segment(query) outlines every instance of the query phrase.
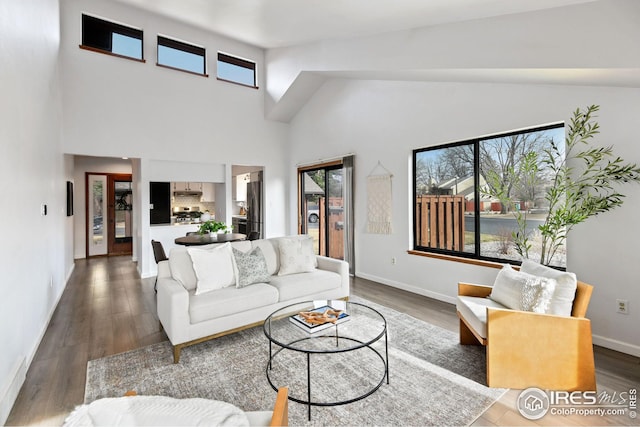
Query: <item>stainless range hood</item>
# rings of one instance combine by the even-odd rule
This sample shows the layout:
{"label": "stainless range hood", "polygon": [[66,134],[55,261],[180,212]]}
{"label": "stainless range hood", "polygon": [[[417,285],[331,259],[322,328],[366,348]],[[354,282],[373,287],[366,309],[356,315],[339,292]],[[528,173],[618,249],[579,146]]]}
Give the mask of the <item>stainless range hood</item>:
{"label": "stainless range hood", "polygon": [[202,191],[188,190],[183,190],[179,191],[175,191],[174,194],[173,192],[174,196],[198,196],[198,197],[202,196]]}

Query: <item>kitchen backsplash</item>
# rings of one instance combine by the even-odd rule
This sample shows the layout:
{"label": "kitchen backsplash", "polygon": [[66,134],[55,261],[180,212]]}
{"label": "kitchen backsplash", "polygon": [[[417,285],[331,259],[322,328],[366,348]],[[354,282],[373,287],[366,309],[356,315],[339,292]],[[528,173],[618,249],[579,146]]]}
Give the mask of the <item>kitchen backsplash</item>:
{"label": "kitchen backsplash", "polygon": [[208,210],[213,215],[215,211],[215,202],[200,202],[200,196],[173,196],[171,205],[172,209],[176,207],[199,207],[200,211],[204,212]]}

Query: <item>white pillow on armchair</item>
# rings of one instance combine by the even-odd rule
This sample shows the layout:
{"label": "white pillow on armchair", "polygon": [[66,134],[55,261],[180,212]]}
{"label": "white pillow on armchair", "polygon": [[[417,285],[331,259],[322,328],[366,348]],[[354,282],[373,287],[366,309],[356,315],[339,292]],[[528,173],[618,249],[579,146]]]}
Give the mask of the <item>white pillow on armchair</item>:
{"label": "white pillow on armchair", "polygon": [[520,271],[526,273],[548,278],[554,279],[557,283],[552,300],[546,313],[551,314],[569,317],[571,314],[577,286],[577,278],[575,273],[560,271],[547,266],[542,265],[533,261],[526,260],[522,263]]}
{"label": "white pillow on armchair", "polygon": [[496,278],[490,297],[493,300],[513,310],[528,311],[539,313],[546,313],[550,305],[557,282],[553,279],[537,276],[519,271],[514,270],[511,266],[507,264],[501,269]]}

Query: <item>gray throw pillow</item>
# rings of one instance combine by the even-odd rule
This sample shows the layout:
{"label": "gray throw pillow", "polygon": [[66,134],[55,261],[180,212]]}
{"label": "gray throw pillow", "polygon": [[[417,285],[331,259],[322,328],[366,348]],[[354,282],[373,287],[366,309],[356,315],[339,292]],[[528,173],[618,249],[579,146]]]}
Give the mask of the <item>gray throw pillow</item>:
{"label": "gray throw pillow", "polygon": [[233,252],[236,264],[237,272],[237,280],[236,287],[240,288],[257,283],[269,283],[270,279],[265,258],[259,246],[257,247],[246,253],[233,248]]}

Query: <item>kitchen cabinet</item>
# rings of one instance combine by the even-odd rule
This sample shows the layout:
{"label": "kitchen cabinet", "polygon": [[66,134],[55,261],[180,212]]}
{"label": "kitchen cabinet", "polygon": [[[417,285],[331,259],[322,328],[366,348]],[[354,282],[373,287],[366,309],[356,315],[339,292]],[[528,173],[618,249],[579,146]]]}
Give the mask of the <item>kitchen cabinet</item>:
{"label": "kitchen cabinet", "polygon": [[202,199],[203,202],[214,202],[215,200],[215,187],[214,183],[201,183]]}
{"label": "kitchen cabinet", "polygon": [[173,191],[201,191],[202,183],[188,182],[174,182],[172,183],[173,187]]}
{"label": "kitchen cabinet", "polygon": [[237,233],[246,234],[247,234],[247,220],[245,216],[233,216],[232,218],[233,232]]}
{"label": "kitchen cabinet", "polygon": [[232,183],[235,184],[235,189],[233,189],[233,193],[236,201],[246,201],[247,185],[250,181],[250,173],[245,174],[237,175]]}

